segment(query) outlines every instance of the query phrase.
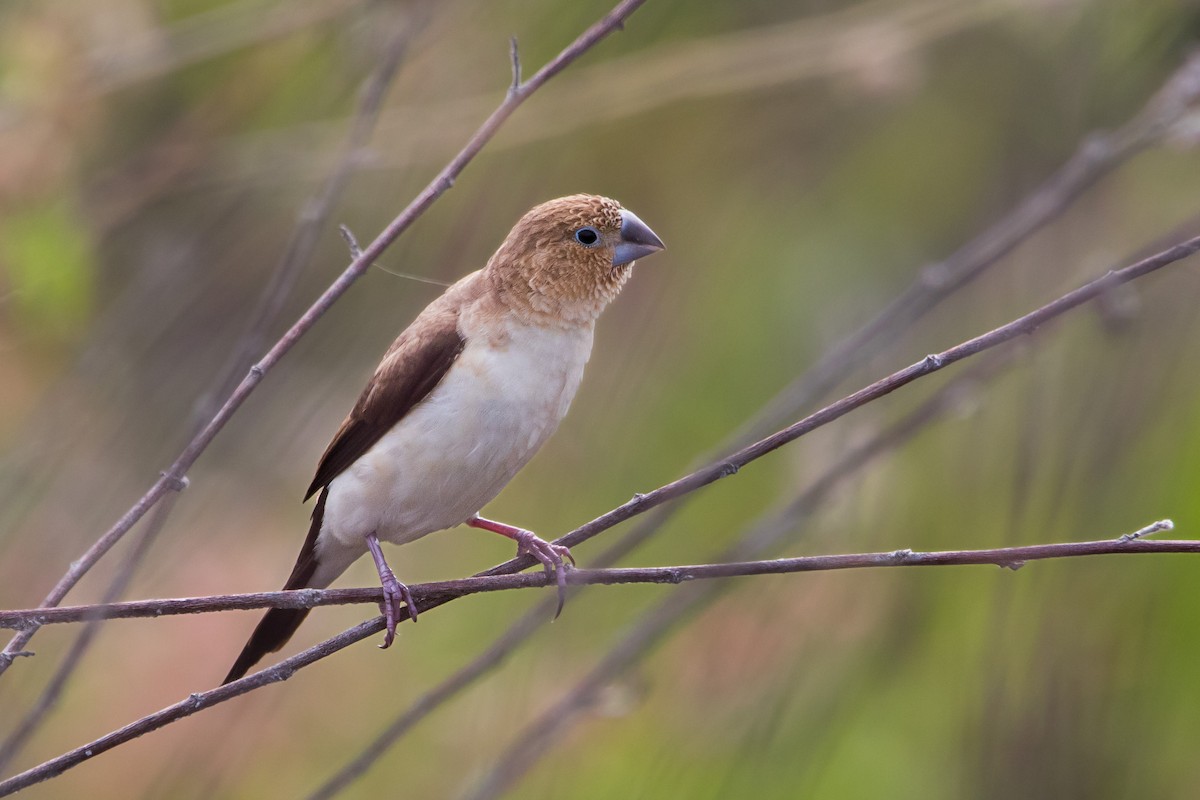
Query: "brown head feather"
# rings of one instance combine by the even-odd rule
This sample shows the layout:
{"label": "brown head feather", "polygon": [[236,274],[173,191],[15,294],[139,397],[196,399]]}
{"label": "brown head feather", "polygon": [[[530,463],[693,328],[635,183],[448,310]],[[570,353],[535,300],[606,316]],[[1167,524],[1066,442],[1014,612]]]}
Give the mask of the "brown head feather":
{"label": "brown head feather", "polygon": [[[534,207],[521,218],[488,263],[485,273],[503,303],[518,313],[535,318],[542,324],[574,325],[594,321],[607,304],[613,300],[629,277],[630,266],[612,267],[614,249],[619,240],[622,221],[620,203],[601,196],[580,194],[555,199]],[[594,244],[585,245],[576,238],[577,232],[586,227],[593,228],[600,236]]]}

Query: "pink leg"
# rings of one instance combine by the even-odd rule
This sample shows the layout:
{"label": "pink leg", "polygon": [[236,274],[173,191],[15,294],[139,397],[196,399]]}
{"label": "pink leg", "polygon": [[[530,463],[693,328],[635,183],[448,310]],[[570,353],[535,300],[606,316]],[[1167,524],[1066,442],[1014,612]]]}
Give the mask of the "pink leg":
{"label": "pink leg", "polygon": [[417,618],[417,609],[407,586],[398,581],[385,559],[377,536],[373,533],[367,536],[366,540],[378,572],[384,596],[382,604],[386,623],[385,641],[379,648],[386,649],[394,642],[397,621],[404,618],[401,608],[402,601],[407,607],[407,615],[415,622]]}
{"label": "pink leg", "polygon": [[530,531],[487,519],[476,515],[465,522],[469,526],[490,531],[507,537],[517,542],[519,554],[528,554],[541,563],[547,575],[556,579],[558,590],[558,603],[555,618],[561,613],[565,601],[566,579],[564,559],[569,560],[575,566],[575,561],[567,547],[550,543],[542,539]]}

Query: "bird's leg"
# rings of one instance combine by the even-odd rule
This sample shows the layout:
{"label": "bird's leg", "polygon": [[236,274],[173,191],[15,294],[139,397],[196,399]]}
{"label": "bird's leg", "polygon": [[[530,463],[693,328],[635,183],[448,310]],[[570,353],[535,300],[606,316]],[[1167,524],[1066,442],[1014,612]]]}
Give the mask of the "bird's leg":
{"label": "bird's leg", "polygon": [[381,583],[384,597],[382,605],[386,623],[385,641],[379,648],[386,649],[394,642],[397,621],[401,618],[401,602],[407,606],[408,615],[415,622],[417,618],[417,609],[408,587],[397,579],[384,557],[378,538],[374,532],[365,538],[376,566]]}
{"label": "bird's leg", "polygon": [[564,559],[569,560],[575,566],[575,560],[567,547],[550,543],[530,531],[488,519],[475,515],[466,521],[466,525],[500,534],[516,541],[518,545],[518,554],[528,554],[541,563],[547,575],[556,579],[558,590],[558,603],[555,618],[561,613],[565,601],[566,587],[566,580]]}

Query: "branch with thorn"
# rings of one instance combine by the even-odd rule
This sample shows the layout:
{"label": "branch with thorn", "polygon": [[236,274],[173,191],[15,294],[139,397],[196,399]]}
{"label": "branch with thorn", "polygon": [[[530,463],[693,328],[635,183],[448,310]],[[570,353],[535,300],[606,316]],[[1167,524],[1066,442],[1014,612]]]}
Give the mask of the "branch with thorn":
{"label": "branch with thorn", "polygon": [[522,88],[522,83],[521,79],[522,75],[518,44],[518,40],[516,36],[510,37],[510,57],[511,63],[512,79],[509,91],[510,96],[520,92]]}

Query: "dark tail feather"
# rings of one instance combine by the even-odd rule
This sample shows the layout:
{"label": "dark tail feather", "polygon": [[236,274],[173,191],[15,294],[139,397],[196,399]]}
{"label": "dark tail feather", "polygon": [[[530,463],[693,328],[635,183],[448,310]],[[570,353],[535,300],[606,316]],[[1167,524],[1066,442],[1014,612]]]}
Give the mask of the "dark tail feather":
{"label": "dark tail feather", "polygon": [[[222,683],[227,684],[242,677],[267,654],[281,649],[290,639],[308,614],[310,609],[276,609],[268,611],[258,625]],[[309,531],[291,575],[283,588],[287,590],[307,588],[317,568],[315,549],[317,537],[321,529],[328,489],[321,492],[313,512]]]}
{"label": "dark tail feather", "polygon": [[[310,609],[270,609],[259,623],[243,650],[222,682],[223,685],[241,678],[264,656],[281,648],[287,643],[308,614]],[[288,586],[284,588],[304,588],[299,586]]]}

